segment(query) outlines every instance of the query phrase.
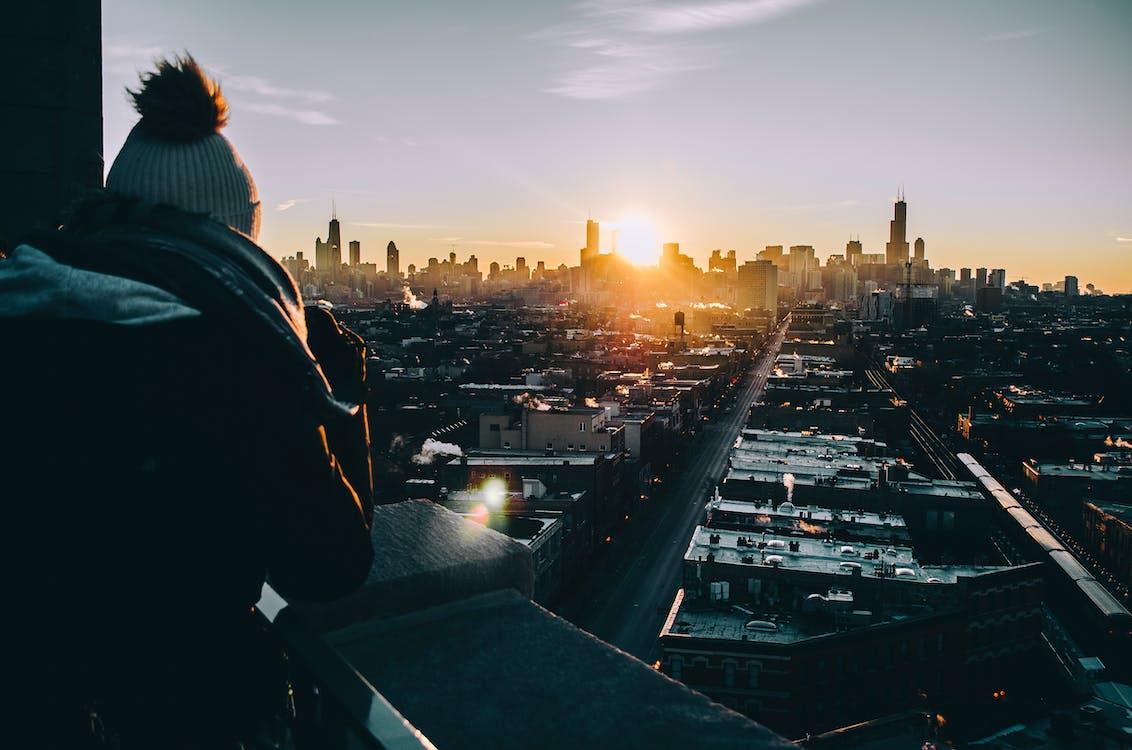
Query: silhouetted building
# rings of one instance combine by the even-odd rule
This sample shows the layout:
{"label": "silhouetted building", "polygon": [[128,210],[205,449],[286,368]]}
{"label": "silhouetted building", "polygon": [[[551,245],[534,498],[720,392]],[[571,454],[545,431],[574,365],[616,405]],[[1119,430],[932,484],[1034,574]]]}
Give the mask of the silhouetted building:
{"label": "silhouetted building", "polygon": [[849,240],[846,246],[845,259],[851,265],[857,265],[860,257],[863,253],[863,247],[860,240]]}
{"label": "silhouetted building", "polygon": [[1074,297],[1079,295],[1079,282],[1077,276],[1066,276],[1064,280],[1064,294],[1069,297]]}
{"label": "silhouetted building", "polygon": [[581,253],[581,261],[582,265],[587,265],[600,254],[599,243],[599,223],[591,219],[587,219],[586,226],[586,244]]}
{"label": "silhouetted building", "polygon": [[349,241],[349,265],[352,267],[356,267],[361,263],[360,256],[360,241],[356,240]]}
{"label": "silhouetted building", "polygon": [[922,237],[916,239],[914,245],[914,259],[918,261],[925,261],[925,243]]}
{"label": "silhouetted building", "polygon": [[393,241],[390,241],[387,246],[386,265],[386,274],[392,278],[400,277],[399,254],[399,250]]}
{"label": "silhouetted building", "polygon": [[315,256],[316,268],[320,271],[335,271],[341,266],[341,240],[340,223],[334,213],[329,223],[327,239],[324,243],[320,238],[316,238],[315,245]]}
{"label": "silhouetted building", "polygon": [[890,238],[886,246],[886,263],[890,265],[903,265],[909,258],[909,247],[906,238],[906,204],[901,193],[895,205],[894,219],[890,223]]}
{"label": "silhouetted building", "polygon": [[55,226],[62,211],[86,191],[103,185],[102,128],[101,3],[73,0],[47,3],[6,3],[0,17],[0,42],[10,62],[17,63],[17,70],[11,70],[0,100],[4,115],[0,120],[0,143],[4,143],[4,154],[0,162],[0,178],[7,187],[0,209],[0,250],[9,249],[19,237],[36,225]]}
{"label": "silhouetted building", "polygon": [[1000,312],[1003,308],[1003,289],[995,286],[984,286],[976,289],[975,304],[976,310],[981,313],[993,313]]}

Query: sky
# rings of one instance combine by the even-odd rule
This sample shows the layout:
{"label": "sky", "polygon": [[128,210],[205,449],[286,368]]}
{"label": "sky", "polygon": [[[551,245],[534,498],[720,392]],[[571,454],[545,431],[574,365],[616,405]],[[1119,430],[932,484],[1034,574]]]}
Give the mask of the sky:
{"label": "sky", "polygon": [[1006,267],[1009,280],[1055,281],[1070,273],[1109,292],[1132,292],[1132,1],[1123,0],[714,0],[550,2],[457,2],[103,0],[105,154],[109,165],[136,120],[123,91],[159,55],[188,50],[219,79],[232,108],[227,134],[254,174],[264,208],[261,242],[277,258],[301,250],[310,258],[335,204],[345,240],[361,240],[362,260],[383,265],[385,244],[395,240],[404,266],[454,251],[489,261],[577,265],[587,215],[602,223],[601,248],[610,249],[614,225],[623,227],[620,249],[645,262],[659,253],[659,241],[674,241],[703,267],[713,248],[735,249],[741,263],[769,244],[812,244],[821,256],[843,252],[847,238],[859,235],[867,252],[883,252],[895,194],[902,184],[908,205],[909,240],[922,235],[933,267]]}

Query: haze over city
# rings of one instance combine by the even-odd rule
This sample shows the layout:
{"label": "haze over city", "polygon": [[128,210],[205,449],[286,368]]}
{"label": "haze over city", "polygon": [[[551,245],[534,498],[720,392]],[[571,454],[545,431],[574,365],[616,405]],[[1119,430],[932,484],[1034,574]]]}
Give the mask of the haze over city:
{"label": "haze over city", "polygon": [[892,200],[902,184],[909,203],[909,234],[924,237],[935,266],[1004,266],[1012,278],[1041,284],[1073,274],[1110,292],[1132,291],[1132,149],[1130,145],[1132,6],[1121,2],[948,2],[759,0],[709,3],[487,3],[470,13],[462,3],[160,3],[120,0],[104,4],[104,152],[116,154],[136,118],[122,92],[156,56],[190,48],[219,79],[234,110],[228,132],[256,176],[264,209],[262,243],[277,257],[310,250],[336,204],[345,239],[362,241],[362,261],[381,263],[386,242],[396,240],[406,265],[455,251],[509,264],[519,255],[551,265],[575,263],[588,215],[602,222],[601,250],[611,249],[613,226],[622,228],[618,249],[637,263],[656,262],[661,242],[674,241],[701,266],[714,248],[736,249],[741,263],[769,244],[810,244],[820,257],[842,252],[849,235],[861,237],[866,252],[883,252]]}

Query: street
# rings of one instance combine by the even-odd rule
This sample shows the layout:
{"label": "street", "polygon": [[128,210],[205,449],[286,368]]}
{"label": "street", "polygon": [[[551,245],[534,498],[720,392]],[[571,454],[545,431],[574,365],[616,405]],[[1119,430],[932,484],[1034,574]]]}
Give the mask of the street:
{"label": "street", "polygon": [[733,406],[707,423],[688,450],[685,465],[672,480],[676,485],[668,489],[659,516],[647,531],[647,537],[612,569],[594,571],[602,578],[588,588],[577,623],[596,636],[647,662],[654,661],[659,632],[679,584],[681,562],[693,529],[702,520],[707,490],[714,487],[725,467],[729,451],[746,420],[749,408],[762,392],[782,343],[787,323],[785,321],[768,342],[763,353],[741,383]]}

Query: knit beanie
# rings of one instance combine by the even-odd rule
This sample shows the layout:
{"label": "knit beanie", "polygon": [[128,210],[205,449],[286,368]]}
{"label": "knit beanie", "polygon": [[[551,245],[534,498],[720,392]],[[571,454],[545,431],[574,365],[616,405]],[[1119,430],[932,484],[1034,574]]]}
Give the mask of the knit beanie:
{"label": "knit beanie", "polygon": [[106,182],[108,192],[135,197],[155,203],[169,204],[188,211],[208,214],[256,240],[260,226],[261,207],[253,178],[234,147],[220,132],[228,121],[228,107],[218,84],[205,73],[191,56],[158,61],[156,71],[142,75],[139,89],[127,91],[141,118],[131,131],[110,169]]}

